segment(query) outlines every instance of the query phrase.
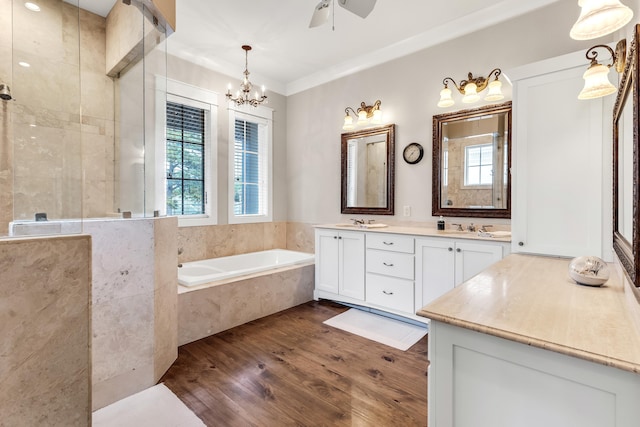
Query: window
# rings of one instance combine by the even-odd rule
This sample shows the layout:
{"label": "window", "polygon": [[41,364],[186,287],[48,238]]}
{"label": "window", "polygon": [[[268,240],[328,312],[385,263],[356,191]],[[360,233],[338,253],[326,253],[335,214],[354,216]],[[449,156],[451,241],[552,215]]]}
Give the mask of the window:
{"label": "window", "polygon": [[157,81],[158,92],[163,92],[166,84],[166,97],[157,96],[156,113],[158,127],[156,132],[164,134],[166,138],[159,138],[155,151],[155,166],[149,171],[155,178],[154,208],[169,215],[178,216],[178,226],[208,225],[217,223],[216,200],[217,178],[216,171],[212,167],[217,162],[217,95],[213,92],[180,82],[164,78]]}
{"label": "window", "polygon": [[272,216],[271,201],[271,119],[271,111],[263,107],[259,107],[250,111],[258,114],[252,115],[231,110],[230,117],[230,127],[232,134],[230,138],[230,217],[228,222],[232,223],[270,221]]}
{"label": "window", "polygon": [[493,144],[487,144],[465,146],[465,159],[464,178],[465,186],[479,186],[492,185],[493,165]]}
{"label": "window", "polygon": [[174,102],[167,101],[166,119],[166,215],[200,215],[205,214],[205,202],[206,198],[205,185],[205,110]]}

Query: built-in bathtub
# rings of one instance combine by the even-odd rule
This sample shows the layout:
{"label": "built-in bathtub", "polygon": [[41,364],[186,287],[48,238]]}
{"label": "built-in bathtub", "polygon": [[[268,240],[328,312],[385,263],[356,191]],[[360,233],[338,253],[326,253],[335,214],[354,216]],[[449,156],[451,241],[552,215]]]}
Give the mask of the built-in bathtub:
{"label": "built-in bathtub", "polygon": [[178,283],[183,286],[192,287],[249,274],[271,270],[292,265],[305,264],[314,261],[314,254],[281,249],[263,251],[204,260],[184,263],[178,269]]}
{"label": "built-in bathtub", "polygon": [[178,344],[182,345],[312,300],[315,283],[315,271],[314,254],[283,250],[271,250],[259,252],[185,263],[179,270],[178,280],[185,283],[190,280],[192,285],[178,285]]}

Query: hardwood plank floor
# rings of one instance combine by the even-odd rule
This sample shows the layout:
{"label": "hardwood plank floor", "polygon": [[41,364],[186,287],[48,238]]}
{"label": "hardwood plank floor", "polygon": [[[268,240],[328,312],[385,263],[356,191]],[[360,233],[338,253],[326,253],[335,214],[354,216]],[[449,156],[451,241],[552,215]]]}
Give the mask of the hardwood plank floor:
{"label": "hardwood plank floor", "polygon": [[161,380],[169,388],[210,427],[260,426],[427,426],[427,342],[426,337],[404,352],[322,324],[327,319],[345,311],[346,307],[326,301],[312,301],[180,347],[177,360]]}

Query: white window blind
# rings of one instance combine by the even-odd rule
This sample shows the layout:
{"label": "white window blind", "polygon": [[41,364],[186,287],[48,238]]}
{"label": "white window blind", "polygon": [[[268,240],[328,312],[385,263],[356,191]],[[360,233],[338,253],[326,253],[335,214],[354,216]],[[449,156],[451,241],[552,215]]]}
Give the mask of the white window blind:
{"label": "white window blind", "polygon": [[267,188],[267,142],[265,124],[243,118],[236,118],[234,134],[233,197],[233,212],[235,216],[266,215],[268,195]]}

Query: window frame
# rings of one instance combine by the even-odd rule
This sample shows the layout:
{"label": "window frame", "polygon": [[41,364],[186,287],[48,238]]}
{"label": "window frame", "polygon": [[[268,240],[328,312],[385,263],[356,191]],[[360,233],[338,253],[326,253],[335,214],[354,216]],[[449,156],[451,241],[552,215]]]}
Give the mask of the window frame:
{"label": "window frame", "polygon": [[[239,107],[229,107],[229,128],[228,199],[228,224],[235,224],[271,222],[273,217],[273,149],[272,134],[273,130],[272,121],[273,109],[261,106],[247,108]],[[258,135],[264,135],[264,141],[259,140],[259,144],[265,144],[264,150],[259,150],[259,152],[263,152],[267,159],[259,158],[259,164],[264,164],[268,170],[260,172],[265,183],[259,187],[263,193],[264,207],[264,212],[259,214],[241,215],[235,215],[234,208],[235,184],[234,179],[235,157],[235,123],[236,119],[257,123],[260,125],[265,126],[264,131],[260,131]]]}
{"label": "window frame", "polygon": [[185,83],[166,78],[166,91],[159,108],[158,117],[162,117],[159,124],[163,128],[159,134],[163,137],[158,139],[157,144],[156,177],[156,200],[162,214],[166,214],[166,188],[167,184],[166,171],[166,117],[167,101],[198,108],[205,109],[204,180],[205,202],[205,213],[194,215],[176,215],[179,227],[191,226],[214,225],[218,224],[217,187],[218,179],[216,167],[217,163],[218,139],[218,97],[217,93]]}

